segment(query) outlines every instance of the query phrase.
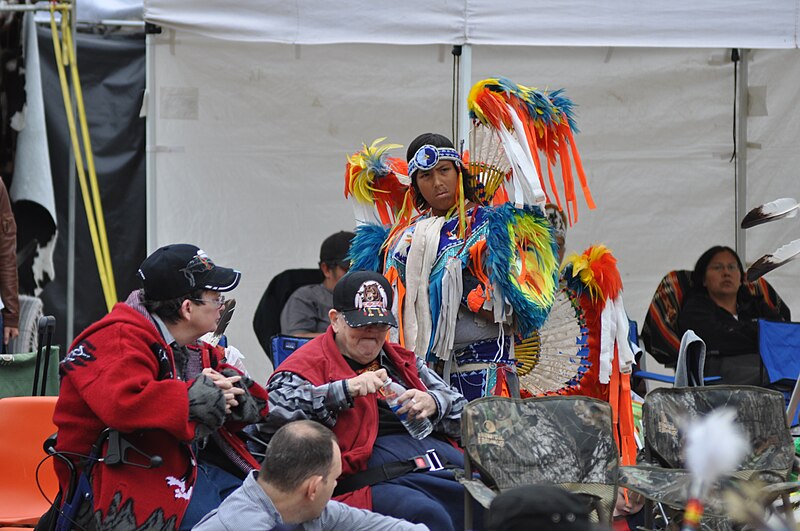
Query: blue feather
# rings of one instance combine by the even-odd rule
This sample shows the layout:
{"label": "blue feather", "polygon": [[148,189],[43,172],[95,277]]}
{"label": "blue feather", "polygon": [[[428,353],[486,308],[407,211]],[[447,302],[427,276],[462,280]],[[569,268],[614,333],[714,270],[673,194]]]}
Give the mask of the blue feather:
{"label": "blue feather", "polygon": [[561,275],[563,281],[569,290],[573,292],[578,299],[583,293],[585,286],[578,276],[573,276],[573,264],[569,263],[565,267]]}
{"label": "blue feather", "polygon": [[[509,274],[510,265],[516,260],[513,238],[508,229],[509,224],[513,225],[517,216],[536,216],[539,211],[529,207],[518,209],[509,203],[507,203],[495,208],[489,208],[488,218],[489,228],[486,242],[488,250],[487,257],[488,274],[493,284],[501,288],[504,299],[513,307],[517,322],[517,332],[526,337],[542,326],[550,311],[551,305],[543,307],[531,300],[513,284]],[[553,270],[553,284],[557,286],[557,270]]]}
{"label": "blue feather", "polygon": [[381,225],[375,224],[365,224],[357,227],[355,231],[355,236],[351,243],[348,258],[351,262],[350,269],[354,271],[367,270],[381,272],[383,263],[381,247],[389,234],[390,229]]}
{"label": "blue feather", "polygon": [[432,273],[429,279],[429,300],[431,312],[431,333],[429,342],[425,356],[426,361],[438,361],[437,357],[432,351],[435,337],[438,326],[439,317],[441,313],[442,299],[442,282],[444,274],[444,270],[440,270]]}

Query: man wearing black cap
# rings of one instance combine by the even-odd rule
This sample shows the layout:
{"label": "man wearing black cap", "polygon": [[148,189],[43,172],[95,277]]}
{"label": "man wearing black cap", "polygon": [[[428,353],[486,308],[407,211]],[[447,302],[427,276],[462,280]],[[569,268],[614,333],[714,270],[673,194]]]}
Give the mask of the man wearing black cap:
{"label": "man wearing black cap", "polygon": [[222,361],[223,350],[196,342],[200,336],[215,329],[227,292],[238,286],[240,272],[218,266],[195,245],[175,244],[159,248],[142,263],[138,272],[143,288],[132,293],[125,302],[117,304],[109,314],[78,335],[61,365],[61,389],[53,420],[58,428],[57,452],[69,460],[82,481],[70,489],[71,472],[64,461],[56,459],[56,469],[64,497],[63,516],[81,528],[125,530],[130,529],[188,529],[240,485],[246,473],[258,466],[233,432],[261,419],[266,413],[266,392]]}
{"label": "man wearing black cap", "polygon": [[[386,279],[377,272],[361,271],[348,273],[337,284],[333,293],[333,308],[329,313],[330,325],[325,334],[304,345],[283,362],[268,384],[270,413],[261,429],[268,435],[287,422],[299,419],[315,420],[331,428],[337,436],[342,455],[343,469],[335,495],[337,500],[353,506],[427,525],[431,529],[446,531],[463,528],[463,490],[443,463],[463,466],[463,455],[445,439],[460,437],[460,417],[466,400],[442,380],[411,352],[386,341],[387,331],[398,325],[392,313],[392,290]],[[435,428],[433,434],[418,441],[410,435],[397,416],[429,418]],[[388,378],[408,389],[399,396],[400,407],[395,415],[387,404],[382,390]]]}
{"label": "man wearing black cap", "polygon": [[349,268],[349,262],[347,258],[351,241],[355,235],[351,232],[341,231],[326,238],[321,245],[319,267],[324,276],[323,283],[303,286],[294,291],[282,309],[280,318],[281,334],[302,337],[315,337],[325,332],[329,324],[328,313],[332,307],[333,289],[340,278],[346,274]]}

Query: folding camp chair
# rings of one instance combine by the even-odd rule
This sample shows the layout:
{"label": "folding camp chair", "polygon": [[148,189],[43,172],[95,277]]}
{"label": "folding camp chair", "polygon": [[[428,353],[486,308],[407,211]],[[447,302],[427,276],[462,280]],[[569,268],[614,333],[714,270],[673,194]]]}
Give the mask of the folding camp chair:
{"label": "folding camp chair", "polygon": [[279,363],[272,349],[272,338],[280,333],[280,315],[284,305],[294,291],[300,287],[310,284],[320,283],[324,280],[324,276],[320,269],[290,269],[280,273],[271,280],[258,305],[253,320],[253,327],[260,344],[269,357],[275,368]]}
{"label": "folding camp chair", "polygon": [[41,316],[38,322],[38,349],[34,352],[27,352],[11,354],[0,354],[0,398],[29,395],[34,396],[57,396],[59,389],[58,366],[60,358],[58,346],[52,345],[52,339],[55,327],[55,318],[51,316]]}
{"label": "folding camp chair", "polygon": [[[723,480],[713,488],[704,500],[705,512],[709,519],[721,518],[728,514],[721,491],[730,486],[732,481],[755,479],[768,484],[779,484],[786,481],[794,461],[794,444],[785,422],[784,399],[781,393],[757,387],[720,385],[708,387],[659,388],[647,394],[643,407],[644,449],[644,464],[620,468],[620,486],[642,493],[650,502],[646,508],[646,528],[654,529],[654,503],[662,509],[661,516],[666,519],[680,513],[688,500],[692,477],[686,469],[683,454],[685,423],[690,419],[703,416],[718,408],[733,408],[736,412],[736,421],[746,433],[751,445],[751,452],[743,461],[734,475]],[[773,487],[776,496],[786,493]],[[719,519],[715,525],[724,527]]]}
{"label": "folding camp chair", "polygon": [[297,349],[312,339],[310,338],[306,338],[282,335],[274,335],[271,340],[271,348],[270,350],[275,368],[276,368]]}
{"label": "folding camp chair", "polygon": [[798,424],[797,410],[800,399],[800,389],[798,385],[800,370],[800,323],[790,322],[776,322],[759,320],[759,350],[762,361],[767,371],[771,386],[784,393],[787,398],[787,420],[790,426],[794,426]]}
{"label": "folding camp chair", "polygon": [[[497,493],[518,486],[536,484],[556,485],[576,493],[584,494],[591,503],[596,520],[610,524],[616,496],[618,467],[618,451],[613,438],[611,409],[609,403],[582,396],[554,396],[538,398],[516,399],[497,397],[481,398],[468,403],[462,414],[462,443],[464,447],[465,466],[464,475],[460,480],[466,489],[465,528],[472,529],[472,498],[487,508]],[[480,472],[480,479],[473,478],[473,470]]]}

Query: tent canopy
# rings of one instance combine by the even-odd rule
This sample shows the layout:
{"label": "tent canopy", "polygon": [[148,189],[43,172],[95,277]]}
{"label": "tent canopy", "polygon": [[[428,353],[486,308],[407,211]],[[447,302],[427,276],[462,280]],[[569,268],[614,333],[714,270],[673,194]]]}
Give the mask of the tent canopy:
{"label": "tent canopy", "polygon": [[300,44],[362,43],[411,45],[452,44],[542,46],[588,46],[776,49],[798,47],[798,16],[800,0],[673,0],[669,2],[643,2],[636,0],[576,0],[568,2],[557,0],[515,0],[499,2],[495,0],[426,1],[422,0],[344,0],[333,2],[262,0],[144,0],[144,16],[147,21],[165,27],[225,40]]}
{"label": "tent canopy", "polygon": [[[343,0],[334,4],[261,0],[145,0],[144,19],[166,29],[149,39],[148,118],[150,248],[177,241],[197,242],[219,263],[241,269],[244,279],[235,293],[238,311],[228,330],[233,343],[247,355],[248,368],[261,380],[269,369],[250,325],[254,309],[270,278],[287,268],[315,266],[320,242],[334,231],[353,228],[353,215],[342,193],[345,154],[381,136],[404,145],[424,130],[451,134],[453,63],[448,45],[473,43],[471,81],[503,74],[516,82],[543,89],[563,88],[578,106],[579,147],[598,209],[589,212],[581,202],[581,218],[566,238],[568,253],[602,241],[613,250],[623,274],[627,313],[640,323],[659,280],[670,269],[689,269],[704,250],[716,244],[734,245],[736,174],[733,162],[734,70],[729,47],[752,48],[749,86],[754,93],[748,121],[747,208],[783,196],[797,195],[796,170],[800,157],[793,143],[800,133],[800,120],[795,103],[800,95],[800,54],[796,53],[798,0],[754,1],[678,0],[665,6],[654,2],[525,2],[451,1],[434,3]],[[748,231],[747,263],[795,237],[796,224],[791,220]],[[783,299],[797,311],[800,288],[792,278],[797,269],[792,264],[768,275]]]}

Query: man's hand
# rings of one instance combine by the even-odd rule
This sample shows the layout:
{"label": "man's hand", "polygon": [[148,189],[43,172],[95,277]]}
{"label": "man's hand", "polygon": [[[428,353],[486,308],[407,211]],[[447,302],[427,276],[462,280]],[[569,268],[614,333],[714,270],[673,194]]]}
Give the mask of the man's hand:
{"label": "man's hand", "polygon": [[374,393],[383,386],[388,377],[387,373],[385,369],[379,369],[376,371],[367,371],[354,378],[347,380],[347,388],[349,393],[352,398],[369,395]]}
{"label": "man's hand", "polygon": [[406,413],[410,419],[419,418],[435,417],[437,413],[437,406],[436,402],[431,395],[427,392],[416,389],[409,389],[400,396],[398,400],[402,407],[395,412],[399,415]]}
{"label": "man's hand", "polygon": [[3,340],[4,344],[8,344],[10,340],[15,338],[19,336],[19,329],[15,327],[10,327],[6,326],[4,329],[4,333]]}
{"label": "man's hand", "polygon": [[245,390],[234,385],[241,380],[241,376],[239,375],[228,377],[210,368],[206,368],[201,372],[209,377],[220,390],[222,390],[225,397],[226,405],[226,414],[230,413],[232,407],[239,405],[236,396],[245,394]]}

